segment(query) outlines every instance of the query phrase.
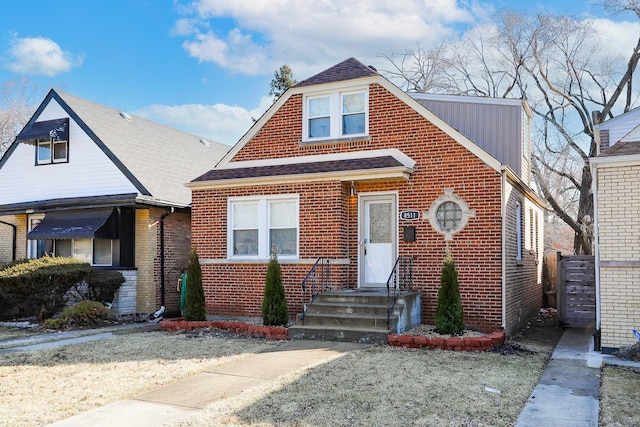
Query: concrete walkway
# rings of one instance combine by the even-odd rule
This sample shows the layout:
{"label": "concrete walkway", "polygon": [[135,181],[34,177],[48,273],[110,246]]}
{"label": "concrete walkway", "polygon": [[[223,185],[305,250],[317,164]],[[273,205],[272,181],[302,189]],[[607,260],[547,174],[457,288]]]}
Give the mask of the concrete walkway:
{"label": "concrete walkway", "polygon": [[324,363],[341,356],[352,350],[366,348],[372,345],[366,344],[319,341],[295,340],[284,343],[274,351],[256,354],[249,358],[229,363],[142,394],[79,414],[70,418],[49,424],[53,427],[107,427],[118,426],[155,427],[169,424],[194,414],[213,402],[234,396],[247,389],[274,381],[281,376]]}
{"label": "concrete walkway", "polygon": [[[160,330],[159,324],[154,322],[141,322],[127,324],[110,326],[97,329],[76,330],[43,334],[8,340],[0,341],[0,355],[5,354],[26,351],[38,350],[98,340],[108,339],[116,335],[149,331]],[[0,326],[4,326],[15,327],[12,322],[1,322]]]}
{"label": "concrete walkway", "polygon": [[624,361],[610,355],[604,355],[593,350],[593,331],[589,329],[580,329],[570,328],[565,331],[557,345],[537,385],[519,416],[516,427],[558,426],[569,427],[597,427],[599,415],[599,393],[601,368],[603,364],[632,366],[640,367],[640,362]]}

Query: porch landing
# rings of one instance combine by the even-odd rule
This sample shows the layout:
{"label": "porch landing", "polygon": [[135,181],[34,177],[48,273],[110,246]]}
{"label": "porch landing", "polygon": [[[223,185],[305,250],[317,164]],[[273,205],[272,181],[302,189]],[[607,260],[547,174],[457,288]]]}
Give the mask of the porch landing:
{"label": "porch landing", "polygon": [[403,292],[399,295],[391,311],[387,325],[387,317],[389,302],[386,288],[373,288],[369,289],[354,289],[326,292],[317,295],[308,308],[306,313],[298,315],[296,323],[288,329],[289,338],[333,341],[386,344],[388,333],[401,333],[408,329],[420,324],[421,302],[420,293],[411,291]]}

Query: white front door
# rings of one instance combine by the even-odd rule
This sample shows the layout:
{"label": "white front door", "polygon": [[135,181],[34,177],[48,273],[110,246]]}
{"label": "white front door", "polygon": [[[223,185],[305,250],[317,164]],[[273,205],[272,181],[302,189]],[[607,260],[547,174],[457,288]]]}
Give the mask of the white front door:
{"label": "white front door", "polygon": [[386,283],[395,262],[397,250],[397,197],[395,193],[386,193],[382,194],[364,194],[359,197],[359,274],[359,287],[386,287]]}

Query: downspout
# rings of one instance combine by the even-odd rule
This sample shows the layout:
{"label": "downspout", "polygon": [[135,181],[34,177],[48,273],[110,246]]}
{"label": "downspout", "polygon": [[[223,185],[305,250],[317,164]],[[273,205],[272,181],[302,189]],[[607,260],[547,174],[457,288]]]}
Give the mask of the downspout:
{"label": "downspout", "polygon": [[10,226],[13,230],[12,243],[12,261],[15,261],[16,259],[17,237],[17,225],[13,224],[3,221],[0,220],[0,223]]}
{"label": "downspout", "polygon": [[594,259],[595,265],[595,281],[596,303],[596,332],[600,331],[601,327],[601,307],[600,284],[600,271],[599,264],[600,266],[599,255],[599,231],[598,226],[599,222],[598,215],[598,209],[597,184],[598,180],[597,171],[597,167],[592,163],[590,163],[591,174],[593,178],[592,181],[592,187],[594,215],[593,225],[594,229],[595,255]]}
{"label": "downspout", "polygon": [[501,226],[502,230],[501,243],[501,280],[502,284],[501,289],[501,299],[502,321],[502,329],[506,331],[506,193],[506,170],[505,166],[502,166],[501,171]]}
{"label": "downspout", "polygon": [[161,311],[165,306],[165,241],[164,222],[165,218],[175,212],[174,207],[171,207],[169,212],[163,214],[160,218],[160,257],[161,293]]}

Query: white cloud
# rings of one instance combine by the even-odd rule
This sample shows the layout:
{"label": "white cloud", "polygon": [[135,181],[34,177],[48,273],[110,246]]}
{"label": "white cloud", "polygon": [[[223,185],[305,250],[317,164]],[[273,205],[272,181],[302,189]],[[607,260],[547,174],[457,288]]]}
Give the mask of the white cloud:
{"label": "white cloud", "polygon": [[[345,59],[354,56],[366,63],[380,62],[377,55],[399,51],[415,46],[418,41],[425,45],[455,32],[457,26],[473,24],[477,19],[477,2],[461,2],[453,0],[354,0],[347,2],[343,0],[317,0],[313,1],[283,0],[196,0],[192,5],[190,17],[177,21],[173,32],[189,38],[183,45],[190,55],[202,62],[212,62],[223,68],[243,74],[269,74],[283,63],[291,64],[297,75],[307,75]],[[221,21],[227,18],[233,20],[236,28],[218,28]]]}
{"label": "white cloud", "polygon": [[260,101],[259,105],[252,110],[248,110],[242,107],[219,104],[211,105],[191,104],[172,106],[152,105],[133,112],[137,115],[211,140],[233,146],[249,129],[253,124],[253,119],[257,119],[273,104],[270,97],[265,96]]}
{"label": "white cloud", "polygon": [[69,71],[72,67],[81,65],[83,61],[82,57],[62,50],[58,44],[50,39],[42,37],[16,38],[12,41],[12,45],[8,52],[8,57],[6,61],[6,67],[17,74],[28,75],[42,75],[53,76],[60,73]]}
{"label": "white cloud", "polygon": [[585,21],[593,27],[601,41],[602,52],[611,55],[620,55],[628,59],[637,41],[638,22],[622,21],[617,22],[607,19],[586,19]]}

